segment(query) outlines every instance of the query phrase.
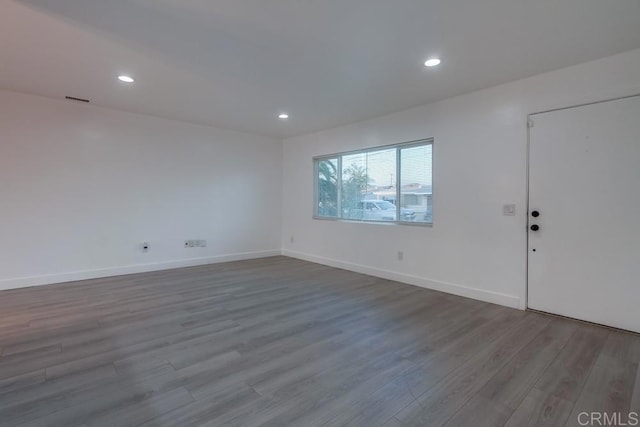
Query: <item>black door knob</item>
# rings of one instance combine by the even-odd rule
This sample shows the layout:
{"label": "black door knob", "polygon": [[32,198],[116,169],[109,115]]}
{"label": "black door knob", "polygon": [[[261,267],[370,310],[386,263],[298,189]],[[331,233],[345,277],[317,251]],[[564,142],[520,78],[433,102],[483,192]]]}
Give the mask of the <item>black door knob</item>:
{"label": "black door knob", "polygon": [[531,225],[530,229],[533,231],[537,231],[539,230],[539,226],[536,224],[532,224],[534,225]]}
{"label": "black door knob", "polygon": [[540,216],[540,212],[536,210],[535,210],[531,212],[532,217],[536,218]]}

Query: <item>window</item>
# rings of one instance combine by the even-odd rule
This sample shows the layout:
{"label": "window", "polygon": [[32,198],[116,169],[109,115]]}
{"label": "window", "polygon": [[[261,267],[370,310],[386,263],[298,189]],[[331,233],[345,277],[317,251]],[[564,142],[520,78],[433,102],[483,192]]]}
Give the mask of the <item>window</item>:
{"label": "window", "polygon": [[315,190],[314,217],[322,219],[336,219],[371,222],[392,222],[416,224],[431,224],[433,212],[432,183],[432,156],[433,140],[420,141],[314,158]]}
{"label": "window", "polygon": [[334,218],[338,217],[338,158],[324,159],[316,161],[317,176],[316,174],[316,195],[317,215],[321,217],[330,217]]}

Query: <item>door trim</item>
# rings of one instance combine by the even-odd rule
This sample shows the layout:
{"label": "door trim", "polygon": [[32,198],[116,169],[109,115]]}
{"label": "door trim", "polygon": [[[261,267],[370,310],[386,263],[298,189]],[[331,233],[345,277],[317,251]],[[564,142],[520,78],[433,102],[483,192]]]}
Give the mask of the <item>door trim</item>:
{"label": "door trim", "polygon": [[555,108],[539,111],[534,112],[527,115],[528,120],[533,115],[541,114],[546,113],[574,108],[591,105],[626,99],[640,96],[640,93],[636,93],[628,95],[621,96],[594,101],[581,103],[579,104],[575,104],[568,106]]}
{"label": "door trim", "polygon": [[[526,247],[525,274],[525,310],[534,311],[539,311],[529,308],[529,251],[530,203],[530,164],[531,142],[531,130],[533,126],[529,126],[535,115],[547,113],[581,107],[632,98],[640,97],[640,93],[636,93],[630,95],[620,96],[596,101],[588,102],[534,112],[527,114],[526,120],[527,126],[526,159],[526,190],[525,194],[526,200],[526,225],[525,230],[526,236],[525,243]],[[605,327],[610,327],[603,325],[599,325]]]}

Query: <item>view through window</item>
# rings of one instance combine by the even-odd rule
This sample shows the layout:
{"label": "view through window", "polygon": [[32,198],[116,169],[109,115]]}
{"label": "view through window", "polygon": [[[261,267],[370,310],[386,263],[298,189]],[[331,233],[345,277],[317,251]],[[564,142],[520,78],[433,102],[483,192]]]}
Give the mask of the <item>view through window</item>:
{"label": "view through window", "polygon": [[433,139],[388,146],[359,151],[314,158],[315,178],[315,217],[326,219],[339,219],[361,221],[375,221],[427,224],[431,224],[433,220],[432,173],[432,157]]}

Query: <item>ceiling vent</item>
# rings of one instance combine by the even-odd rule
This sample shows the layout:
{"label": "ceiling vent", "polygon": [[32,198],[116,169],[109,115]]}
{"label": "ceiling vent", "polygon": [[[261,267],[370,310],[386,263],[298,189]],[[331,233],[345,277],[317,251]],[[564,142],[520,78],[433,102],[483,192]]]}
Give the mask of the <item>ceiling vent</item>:
{"label": "ceiling vent", "polygon": [[91,102],[87,99],[77,98],[78,97],[65,96],[65,99],[80,102],[87,103]]}

